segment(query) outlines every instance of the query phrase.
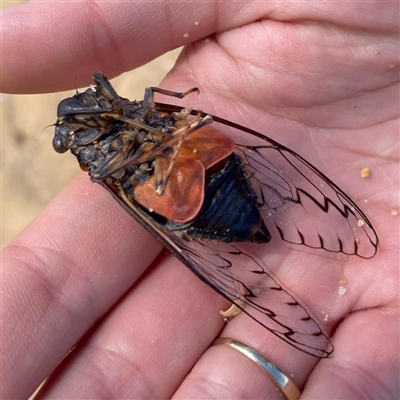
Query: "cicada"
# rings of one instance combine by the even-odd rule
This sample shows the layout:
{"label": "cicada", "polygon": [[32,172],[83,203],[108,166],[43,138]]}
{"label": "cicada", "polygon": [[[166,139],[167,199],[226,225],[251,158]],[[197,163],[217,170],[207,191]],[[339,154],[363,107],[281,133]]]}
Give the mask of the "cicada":
{"label": "cicada", "polygon": [[332,344],[308,309],[300,303],[278,279],[263,259],[274,238],[294,248],[299,247],[317,252],[371,258],[377,253],[378,237],[369,219],[351,199],[325,175],[294,151],[260,133],[224,119],[191,109],[154,102],[155,92],[181,99],[199,89],[194,88],[182,93],[151,87],[146,89],[143,101],[131,101],[118,95],[104,75],[97,71],[94,75],[94,84],[85,91],[59,102],[53,147],[59,154],[69,150],[75,155],[82,169],[88,172],[92,181],[100,184],[141,224],[202,280],[265,328],[295,348],[316,357],[328,357],[333,350]]}

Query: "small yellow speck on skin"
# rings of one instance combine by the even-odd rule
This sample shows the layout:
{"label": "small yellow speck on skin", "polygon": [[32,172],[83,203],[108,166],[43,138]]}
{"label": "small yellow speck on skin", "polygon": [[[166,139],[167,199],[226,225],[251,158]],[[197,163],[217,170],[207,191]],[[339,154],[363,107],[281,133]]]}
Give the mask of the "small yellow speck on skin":
{"label": "small yellow speck on skin", "polygon": [[368,167],[366,167],[362,169],[361,172],[361,177],[364,178],[368,178],[370,175],[370,168]]}

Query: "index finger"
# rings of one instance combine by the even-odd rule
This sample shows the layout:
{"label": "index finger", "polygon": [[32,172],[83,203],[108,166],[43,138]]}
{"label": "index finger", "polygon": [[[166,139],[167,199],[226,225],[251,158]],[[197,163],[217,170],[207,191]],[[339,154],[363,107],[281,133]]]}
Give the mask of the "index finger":
{"label": "index finger", "polygon": [[244,5],[220,6],[218,2],[208,2],[204,4],[193,2],[123,2],[119,3],[107,2],[51,2],[47,3],[31,1],[2,12],[2,93],[42,93],[87,85],[94,70],[101,70],[110,78],[137,67],[171,50],[217,32],[258,18],[259,8],[256,2],[246,4],[246,14],[237,11]]}

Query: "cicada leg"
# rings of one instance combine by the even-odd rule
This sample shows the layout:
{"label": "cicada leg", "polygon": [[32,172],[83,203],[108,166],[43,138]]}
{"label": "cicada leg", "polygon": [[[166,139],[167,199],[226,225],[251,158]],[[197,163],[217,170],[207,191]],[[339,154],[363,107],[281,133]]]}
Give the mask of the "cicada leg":
{"label": "cicada leg", "polygon": [[144,123],[140,122],[140,120],[136,118],[135,119],[129,118],[125,116],[109,112],[103,112],[100,116],[104,118],[106,118],[126,123],[127,125],[135,130],[142,130],[147,131],[147,132],[157,136],[163,136],[162,132]]}
{"label": "cicada leg", "polygon": [[93,76],[93,79],[96,85],[98,93],[99,93],[111,103],[114,101],[121,99],[121,97],[117,94],[115,90],[105,76],[100,72],[96,72]]}
{"label": "cicada leg", "polygon": [[244,300],[243,302],[242,297],[244,294],[244,289],[242,284],[240,284],[240,288],[239,289],[240,295],[237,301],[237,302],[240,306],[240,308],[237,304],[233,303],[231,305],[228,309],[224,310],[221,310],[220,313],[226,323],[227,322],[231,320],[231,319],[242,312],[241,308],[244,304]]}
{"label": "cicada leg", "polygon": [[153,110],[155,109],[154,93],[156,92],[162,94],[169,96],[174,97],[181,99],[192,93],[196,92],[199,93],[199,89],[195,87],[188,90],[184,92],[177,92],[171,91],[156,87],[149,87],[145,89],[143,104],[145,119],[147,121],[151,120]]}
{"label": "cicada leg", "polygon": [[[226,310],[221,310],[220,313],[222,316],[224,321],[227,322],[237,315],[242,311],[236,304],[232,303],[232,305]],[[243,303],[243,301],[239,301],[242,303]]]}

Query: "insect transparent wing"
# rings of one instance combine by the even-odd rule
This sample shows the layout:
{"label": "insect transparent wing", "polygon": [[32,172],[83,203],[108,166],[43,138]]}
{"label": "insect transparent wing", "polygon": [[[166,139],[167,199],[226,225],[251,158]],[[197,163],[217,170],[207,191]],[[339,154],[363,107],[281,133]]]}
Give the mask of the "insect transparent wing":
{"label": "insect transparent wing", "polygon": [[239,147],[238,151],[245,162],[246,168],[250,175],[253,188],[257,193],[262,215],[269,229],[275,230],[282,239],[294,246],[305,246],[311,249],[322,250],[332,253],[342,253],[346,255],[355,255],[365,258],[371,258],[376,254],[378,240],[372,225],[364,214],[352,200],[339,188],[324,175],[309,163],[294,152],[284,147],[272,146]]}
{"label": "insect transparent wing", "polygon": [[181,255],[180,259],[197,275],[215,290],[240,308],[258,323],[283,340],[294,347],[308,354],[319,357],[328,357],[333,350],[333,345],[310,314],[289,292],[269,269],[262,259],[260,245],[235,243],[231,244],[210,241],[204,242],[194,241],[186,242],[171,235],[170,238],[178,250]]}

